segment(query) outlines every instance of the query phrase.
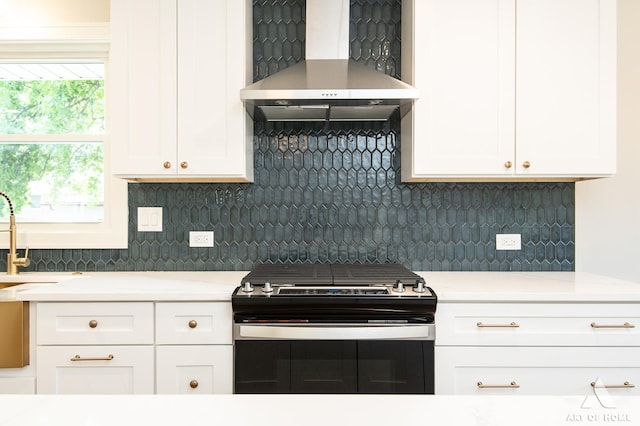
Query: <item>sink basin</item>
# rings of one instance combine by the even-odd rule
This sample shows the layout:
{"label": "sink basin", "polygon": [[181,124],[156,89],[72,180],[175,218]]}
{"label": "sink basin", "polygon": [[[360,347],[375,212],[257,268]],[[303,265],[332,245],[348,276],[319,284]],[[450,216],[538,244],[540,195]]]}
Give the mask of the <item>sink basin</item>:
{"label": "sink basin", "polygon": [[9,283],[0,283],[0,289],[6,288],[9,287],[20,284],[22,284],[21,282],[19,283],[11,282]]}
{"label": "sink basin", "polygon": [[44,285],[51,285],[83,276],[81,273],[72,273],[68,272],[54,273],[48,273],[29,272],[16,275],[4,275],[0,274],[0,301],[15,300],[17,293]]}
{"label": "sink basin", "polygon": [[14,286],[23,284],[25,283],[21,281],[19,282],[0,282],[0,290],[3,289]]}

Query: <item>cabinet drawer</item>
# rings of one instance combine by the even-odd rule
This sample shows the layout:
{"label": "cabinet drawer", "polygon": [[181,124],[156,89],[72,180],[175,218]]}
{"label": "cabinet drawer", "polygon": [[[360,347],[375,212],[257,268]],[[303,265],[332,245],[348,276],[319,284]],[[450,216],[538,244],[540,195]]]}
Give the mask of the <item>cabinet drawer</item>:
{"label": "cabinet drawer", "polygon": [[90,344],[94,345],[111,344],[152,344],[154,336],[153,309],[153,303],[140,302],[130,303],[38,303],[37,308],[37,345],[66,344]]}
{"label": "cabinet drawer", "polygon": [[595,303],[579,304],[527,303],[461,303],[453,304],[441,303],[438,307],[436,323],[436,345],[525,346],[640,346],[640,310],[637,304],[599,304]]}
{"label": "cabinet drawer", "polygon": [[154,394],[154,354],[153,345],[146,346],[41,346],[37,348],[37,394]]}
{"label": "cabinet drawer", "polygon": [[157,375],[156,392],[160,394],[231,394],[233,387],[233,347],[229,345],[216,345],[202,346],[193,345],[189,346],[158,346],[156,350]]}
{"label": "cabinet drawer", "polygon": [[593,395],[592,383],[608,388],[598,388],[614,397],[619,396],[640,395],[640,348],[600,348],[520,347],[512,348],[490,347],[438,347],[435,352],[436,364],[436,394],[466,394],[489,395],[511,394],[566,395]]}
{"label": "cabinet drawer", "polygon": [[202,303],[195,302],[191,303],[156,303],[156,344],[232,344],[232,317],[231,304],[227,302],[208,302]]}

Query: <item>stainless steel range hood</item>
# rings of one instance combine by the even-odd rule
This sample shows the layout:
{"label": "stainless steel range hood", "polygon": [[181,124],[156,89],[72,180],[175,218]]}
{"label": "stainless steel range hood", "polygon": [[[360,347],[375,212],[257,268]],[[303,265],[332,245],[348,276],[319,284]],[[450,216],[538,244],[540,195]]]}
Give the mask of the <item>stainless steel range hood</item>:
{"label": "stainless steel range hood", "polygon": [[273,121],[385,121],[400,107],[402,115],[407,112],[418,95],[418,90],[399,80],[349,59],[349,0],[306,0],[306,60],[248,86],[240,91],[240,95],[248,111],[254,119]]}

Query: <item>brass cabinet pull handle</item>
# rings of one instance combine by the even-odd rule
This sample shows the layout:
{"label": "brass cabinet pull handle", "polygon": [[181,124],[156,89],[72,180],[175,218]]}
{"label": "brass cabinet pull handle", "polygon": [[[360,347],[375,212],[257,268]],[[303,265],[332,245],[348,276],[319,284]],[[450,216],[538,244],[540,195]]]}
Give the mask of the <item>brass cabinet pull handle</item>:
{"label": "brass cabinet pull handle", "polygon": [[189,168],[188,167],[188,162],[184,161],[180,163],[180,167],[183,169]]}
{"label": "brass cabinet pull handle", "polygon": [[507,161],[504,163],[504,167],[508,169],[510,169],[512,167],[512,163],[511,161]]}
{"label": "brass cabinet pull handle", "polygon": [[524,161],[522,165],[524,167],[522,168],[528,169],[531,165],[532,164],[528,161]]}
{"label": "brass cabinet pull handle", "polygon": [[163,163],[163,167],[166,169],[170,169],[171,167],[171,162],[167,161]]}
{"label": "brass cabinet pull handle", "polygon": [[483,384],[481,381],[477,382],[477,387],[481,389],[502,388],[520,388],[520,385],[513,381],[508,384]]}
{"label": "brass cabinet pull handle", "polygon": [[631,324],[632,323],[626,322],[621,325],[617,325],[613,324],[613,325],[602,324],[598,324],[594,322],[590,324],[592,328],[635,328],[635,325]]}
{"label": "brass cabinet pull handle", "polygon": [[635,388],[635,385],[632,384],[627,381],[626,380],[623,384],[619,385],[596,385],[596,382],[590,382],[592,383],[590,385],[594,388],[606,388],[610,389],[615,388]]}
{"label": "brass cabinet pull handle", "polygon": [[98,321],[96,320],[90,320],[88,324],[90,328],[96,328],[98,325]]}
{"label": "brass cabinet pull handle", "polygon": [[195,379],[190,381],[189,385],[192,389],[196,389],[197,388],[199,384],[197,380],[196,381]]}
{"label": "brass cabinet pull handle", "polygon": [[102,357],[86,358],[80,356],[80,355],[76,354],[73,358],[70,359],[70,361],[109,361],[114,359],[114,355],[110,354],[106,357]]}
{"label": "brass cabinet pull handle", "polygon": [[477,327],[482,328],[516,328],[521,327],[516,322],[512,322],[508,324],[485,324],[481,322],[477,322]]}
{"label": "brass cabinet pull handle", "polygon": [[197,327],[197,325],[198,325],[196,320],[190,320],[188,323],[189,328],[193,329]]}

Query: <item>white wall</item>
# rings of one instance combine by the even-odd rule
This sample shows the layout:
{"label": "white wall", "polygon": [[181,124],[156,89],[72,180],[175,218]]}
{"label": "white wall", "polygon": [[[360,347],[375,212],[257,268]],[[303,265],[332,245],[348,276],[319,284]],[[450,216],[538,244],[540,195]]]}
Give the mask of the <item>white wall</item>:
{"label": "white wall", "polygon": [[576,271],[583,271],[604,274],[624,279],[640,282],[640,56],[638,48],[640,41],[640,0],[618,0],[618,172],[613,178],[580,182],[576,184]]}
{"label": "white wall", "polygon": [[109,0],[0,0],[0,24],[11,25],[32,25],[58,23],[82,23],[109,22]]}

